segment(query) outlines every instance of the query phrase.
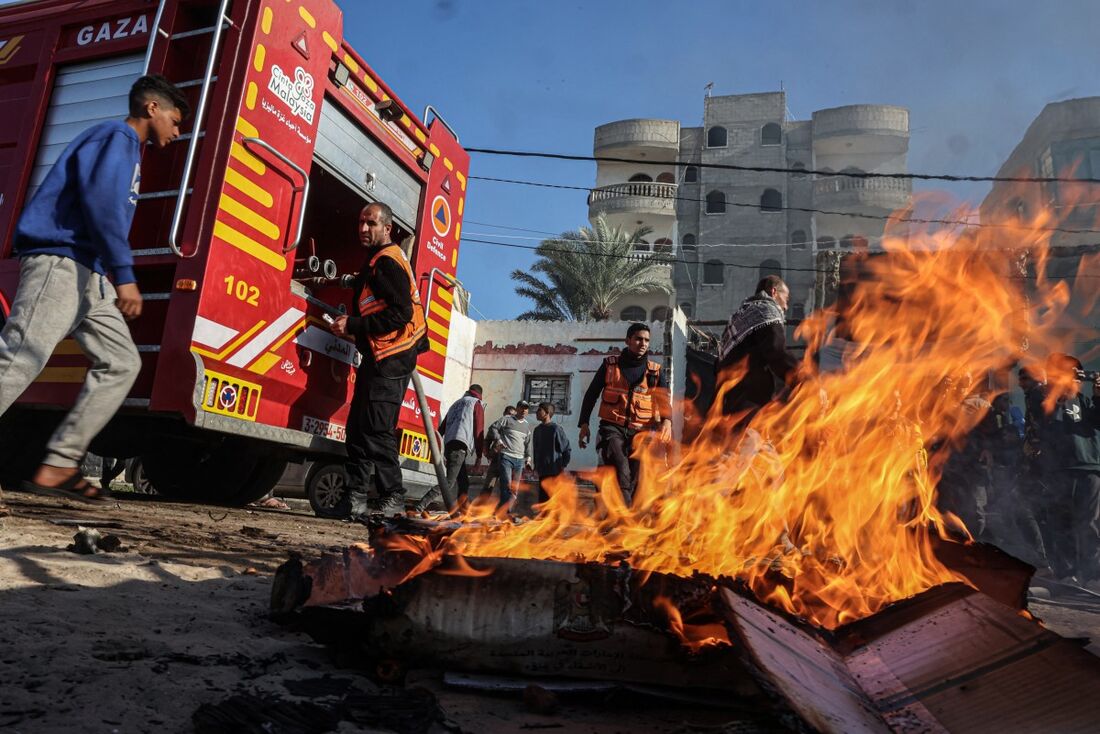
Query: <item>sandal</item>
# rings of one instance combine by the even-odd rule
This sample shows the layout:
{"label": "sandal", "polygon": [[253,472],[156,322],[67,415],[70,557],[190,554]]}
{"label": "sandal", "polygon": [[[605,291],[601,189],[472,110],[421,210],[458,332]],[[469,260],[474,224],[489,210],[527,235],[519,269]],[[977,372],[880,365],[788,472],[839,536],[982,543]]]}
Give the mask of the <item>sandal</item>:
{"label": "sandal", "polygon": [[29,480],[22,482],[22,487],[25,491],[42,496],[50,496],[76,500],[94,504],[104,503],[113,497],[110,490],[101,489],[90,484],[81,475],[75,475],[58,486],[39,485]]}

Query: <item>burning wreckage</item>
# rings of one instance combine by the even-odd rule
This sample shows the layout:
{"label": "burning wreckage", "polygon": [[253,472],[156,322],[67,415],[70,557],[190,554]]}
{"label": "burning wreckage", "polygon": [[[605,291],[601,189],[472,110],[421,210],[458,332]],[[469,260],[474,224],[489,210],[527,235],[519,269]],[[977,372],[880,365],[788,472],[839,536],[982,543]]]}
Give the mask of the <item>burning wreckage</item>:
{"label": "burning wreckage", "polygon": [[741,417],[709,413],[676,461],[668,461],[658,446],[642,447],[642,484],[628,507],[608,474],[598,473],[595,499],[560,478],[533,520],[516,525],[493,518],[492,509],[475,506],[451,521],[390,518],[374,528],[369,542],[304,563],[294,558],[280,569],[272,595],[273,613],[300,618],[318,638],[355,644],[375,660],[381,675],[399,675],[402,668],[431,667],[450,670],[456,686],[488,673],[686,689],[689,695],[757,707],[787,729],[826,731],[1089,731],[1100,721],[1100,661],[1080,644],[1047,631],[1026,609],[1031,567],[970,538],[961,520],[936,506],[936,486],[948,448],[962,441],[982,416],[962,404],[981,392],[977,379],[1054,350],[1065,336],[1067,295],[1063,284],[1046,284],[1043,248],[1030,249],[1035,281],[1012,277],[1019,262],[998,251],[928,235],[922,247],[885,241],[889,257],[869,260],[845,307],[842,341],[833,314],[818,313],[800,326],[809,354],[840,347],[844,369],[824,373],[807,357],[801,382],[785,401],[766,406],[736,435],[728,427]]}

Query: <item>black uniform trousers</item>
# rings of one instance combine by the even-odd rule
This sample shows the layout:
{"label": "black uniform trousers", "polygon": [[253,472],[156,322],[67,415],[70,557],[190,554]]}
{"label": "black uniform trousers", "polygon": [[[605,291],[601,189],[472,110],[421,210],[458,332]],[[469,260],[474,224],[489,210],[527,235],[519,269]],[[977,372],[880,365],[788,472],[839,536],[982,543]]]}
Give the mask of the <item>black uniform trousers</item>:
{"label": "black uniform trousers", "polygon": [[619,487],[627,506],[631,506],[639,471],[639,461],[630,457],[633,452],[633,440],[639,431],[601,421],[597,433],[598,438],[596,447],[604,465],[614,466],[616,473]]}
{"label": "black uniform trousers", "polygon": [[355,495],[364,496],[373,483],[380,500],[395,494],[404,495],[396,428],[402,402],[412,375],[398,377],[383,377],[376,374],[364,375],[361,369],[357,376],[347,425],[346,448],[348,456],[346,467],[350,491],[355,505]]}

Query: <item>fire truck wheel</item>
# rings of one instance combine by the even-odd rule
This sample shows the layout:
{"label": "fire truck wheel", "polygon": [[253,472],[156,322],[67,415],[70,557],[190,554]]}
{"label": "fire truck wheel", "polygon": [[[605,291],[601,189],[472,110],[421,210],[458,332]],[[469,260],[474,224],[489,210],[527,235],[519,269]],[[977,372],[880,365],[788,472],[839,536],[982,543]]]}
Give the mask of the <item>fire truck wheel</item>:
{"label": "fire truck wheel", "polygon": [[307,497],[316,516],[324,518],[341,519],[348,516],[350,509],[350,500],[346,489],[347,483],[343,464],[315,463],[308,475],[306,483]]}
{"label": "fire truck wheel", "polygon": [[286,463],[272,456],[270,448],[244,438],[231,436],[208,444],[186,444],[174,447],[172,451],[152,453],[142,456],[142,464],[147,478],[160,494],[172,499],[195,502],[207,502],[233,506],[243,506],[262,497],[272,489],[285,469]]}
{"label": "fire truck wheel", "polygon": [[288,461],[268,460],[261,459],[257,463],[256,468],[244,483],[242,483],[232,498],[232,503],[238,506],[244,506],[261,499],[271,492],[287,469]]}
{"label": "fire truck wheel", "polygon": [[10,489],[18,488],[22,480],[29,479],[43,457],[45,445],[62,417],[60,412],[32,410],[24,410],[13,406],[0,420],[0,486]]}

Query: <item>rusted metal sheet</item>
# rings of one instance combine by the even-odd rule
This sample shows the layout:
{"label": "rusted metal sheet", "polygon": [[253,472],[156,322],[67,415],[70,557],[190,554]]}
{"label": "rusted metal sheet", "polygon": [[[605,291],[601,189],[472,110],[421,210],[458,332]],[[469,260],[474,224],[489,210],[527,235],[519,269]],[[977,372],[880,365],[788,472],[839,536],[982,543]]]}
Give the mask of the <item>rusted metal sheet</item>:
{"label": "rusted metal sheet", "polygon": [[735,636],[733,644],[741,649],[746,663],[756,676],[759,684],[774,697],[781,708],[786,708],[804,724],[819,732],[854,733],[883,733],[891,730],[875,709],[874,704],[846,667],[843,659],[824,639],[807,628],[793,623],[776,612],[726,589],[721,589],[719,596]]}
{"label": "rusted metal sheet", "polygon": [[953,591],[957,598],[914,618],[913,608],[888,609],[861,624],[861,642],[845,655],[846,665],[896,732],[927,731],[933,721],[942,730],[954,732],[1093,732],[1100,726],[1100,660],[1080,646],[1045,629],[1030,616],[978,592],[960,587]]}

